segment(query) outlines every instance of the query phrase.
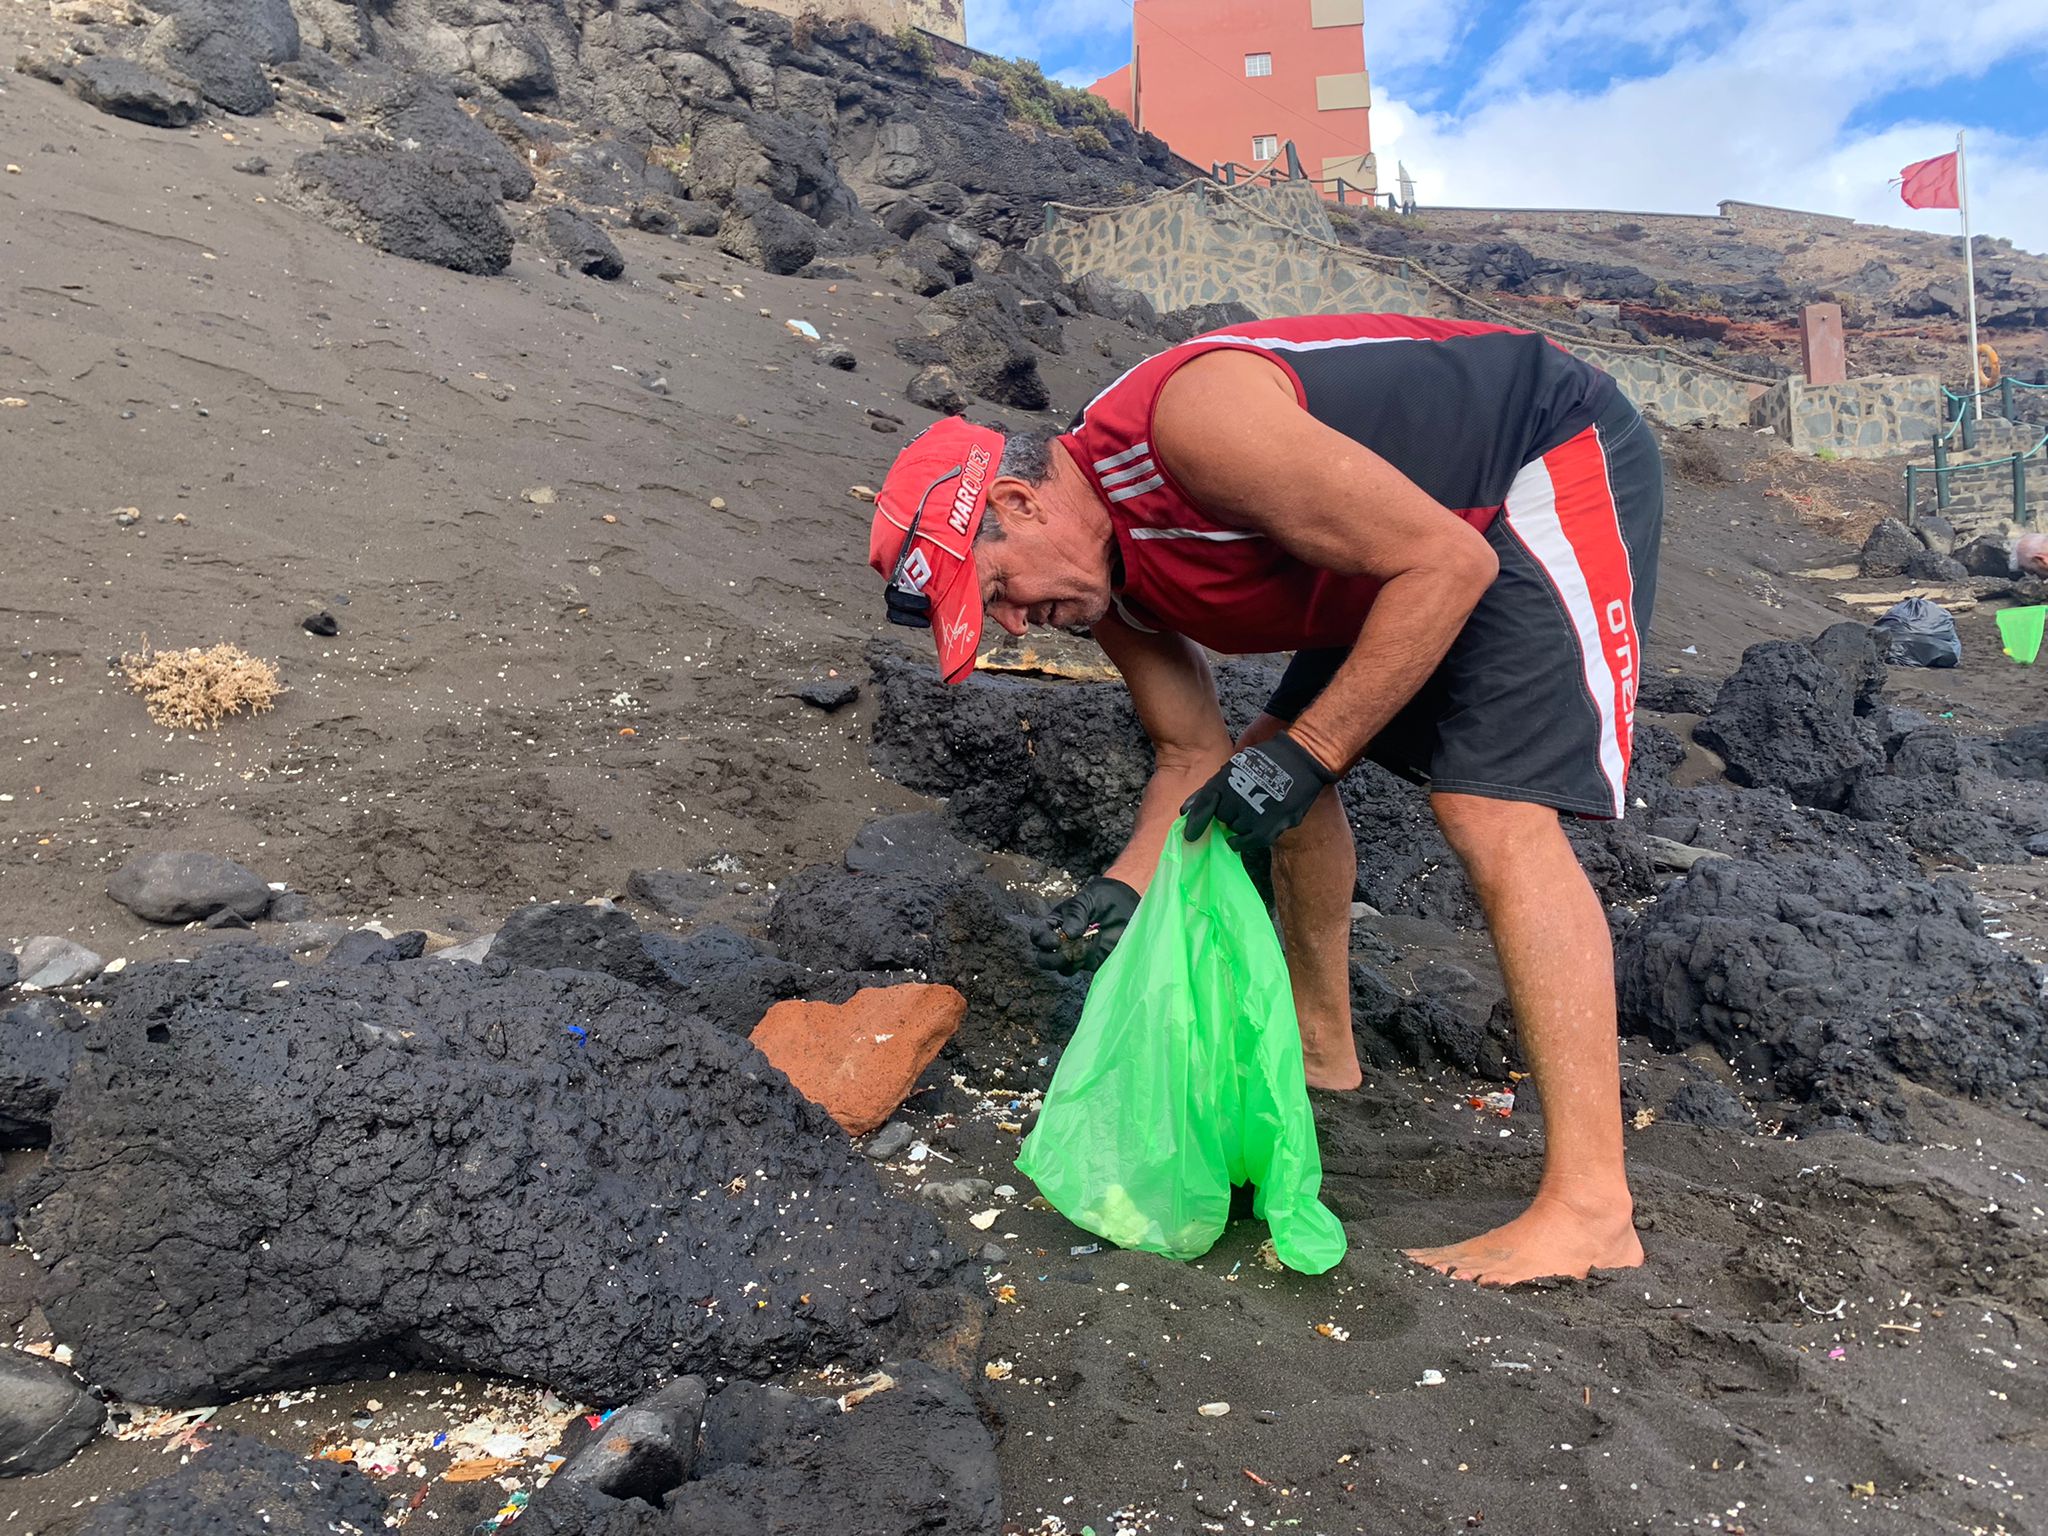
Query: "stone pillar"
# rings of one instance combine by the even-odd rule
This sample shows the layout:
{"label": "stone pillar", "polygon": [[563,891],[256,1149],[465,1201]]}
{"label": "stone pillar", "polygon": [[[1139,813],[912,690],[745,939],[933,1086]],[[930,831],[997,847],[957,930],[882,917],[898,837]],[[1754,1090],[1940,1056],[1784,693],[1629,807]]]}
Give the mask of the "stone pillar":
{"label": "stone pillar", "polygon": [[1802,308],[1800,327],[1804,376],[1808,384],[1817,385],[1841,383],[1847,379],[1841,308],[1836,303],[1817,303]]}

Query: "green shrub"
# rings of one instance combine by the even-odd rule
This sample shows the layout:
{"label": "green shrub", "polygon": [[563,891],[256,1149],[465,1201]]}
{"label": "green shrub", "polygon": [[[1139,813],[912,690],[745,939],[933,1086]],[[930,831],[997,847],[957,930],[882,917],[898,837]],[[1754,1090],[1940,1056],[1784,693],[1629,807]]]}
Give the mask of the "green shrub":
{"label": "green shrub", "polygon": [[1046,78],[1036,61],[978,57],[969,64],[969,73],[997,84],[1003,96],[1006,116],[1012,121],[1027,122],[1046,130],[1069,130],[1092,129],[1095,136],[1082,142],[1082,147],[1092,153],[1112,153],[1105,129],[1118,115],[1114,106],[1088,92]]}
{"label": "green shrub", "polygon": [[905,68],[915,75],[928,76],[936,66],[936,52],[930,39],[918,29],[907,24],[896,29],[894,37],[902,56]]}
{"label": "green shrub", "polygon": [[1098,128],[1090,124],[1083,124],[1072,131],[1076,146],[1085,153],[1106,157],[1112,153],[1112,148],[1106,135]]}
{"label": "green shrub", "polygon": [[1046,129],[1056,129],[1059,125],[1049,99],[1031,89],[1029,83],[1015,75],[1002,81],[1002,90],[1006,101],[1008,117],[1017,121],[1030,122]]}
{"label": "green shrub", "polygon": [[1063,124],[1102,127],[1107,125],[1120,115],[1109,102],[1084,89],[1070,87],[1056,81],[1048,81],[1047,85],[1052,97],[1056,115]]}

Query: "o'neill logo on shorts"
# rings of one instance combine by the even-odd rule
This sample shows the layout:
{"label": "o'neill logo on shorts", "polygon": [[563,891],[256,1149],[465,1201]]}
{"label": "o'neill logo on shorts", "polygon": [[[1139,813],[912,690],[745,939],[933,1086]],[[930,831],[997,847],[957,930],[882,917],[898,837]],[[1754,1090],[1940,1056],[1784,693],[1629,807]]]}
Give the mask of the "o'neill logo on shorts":
{"label": "o'neill logo on shorts", "polygon": [[977,447],[971,452],[963,470],[961,482],[955,496],[948,523],[955,533],[964,537],[968,533],[975,505],[983,488],[991,457],[985,448]]}
{"label": "o'neill logo on shorts", "polygon": [[1629,605],[1617,598],[1609,602],[1604,616],[1621,693],[1623,730],[1631,738],[1638,683],[1630,625]]}

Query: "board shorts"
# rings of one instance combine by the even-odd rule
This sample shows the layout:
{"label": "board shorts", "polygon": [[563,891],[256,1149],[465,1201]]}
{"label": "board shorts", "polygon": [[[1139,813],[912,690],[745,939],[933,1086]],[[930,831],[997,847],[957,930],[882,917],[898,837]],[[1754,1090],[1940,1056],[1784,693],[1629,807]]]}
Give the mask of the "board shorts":
{"label": "board shorts", "polygon": [[[1618,819],[1624,814],[1635,700],[1654,599],[1663,513],[1663,473],[1656,436],[1629,402],[1617,396],[1592,425],[1522,468],[1485,535],[1498,558],[1499,572],[1427,683],[1372,742],[1365,756],[1430,790],[1536,803],[1587,818]],[[1265,712],[1290,724],[1314,701],[1350,654],[1348,647],[1296,652]]]}

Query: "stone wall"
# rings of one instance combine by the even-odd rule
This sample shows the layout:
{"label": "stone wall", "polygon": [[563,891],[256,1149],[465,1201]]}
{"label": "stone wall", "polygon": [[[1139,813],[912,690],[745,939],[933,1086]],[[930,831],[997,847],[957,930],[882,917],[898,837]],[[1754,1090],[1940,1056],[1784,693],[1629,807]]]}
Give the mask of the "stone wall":
{"label": "stone wall", "polygon": [[1791,408],[1791,380],[1787,379],[1767,389],[1751,403],[1750,423],[1753,427],[1769,432],[1782,442],[1791,443],[1794,437]]}
{"label": "stone wall", "polygon": [[920,28],[959,43],[965,43],[964,0],[747,0],[748,4],[795,19],[807,14],[825,18],[846,18],[865,22],[880,31],[892,33],[906,27]]}
{"label": "stone wall", "polygon": [[1836,384],[1812,385],[1797,377],[1782,380],[1765,391],[1755,402],[1750,419],[1754,426],[1767,427],[1794,449],[1810,453],[1826,451],[1843,458],[1878,458],[1911,452],[1927,442],[1943,425],[1943,403],[1939,378],[1933,375],[1868,376]]}
{"label": "stone wall", "polygon": [[[1950,437],[1951,461],[1959,463],[1967,460],[2005,457],[2016,451],[2030,451],[2042,443],[2044,428],[2040,423],[2016,422],[1988,414],[1981,419],[1964,421]],[[1965,446],[1965,430],[1970,444]]]}
{"label": "stone wall", "polygon": [[2043,442],[2043,428],[2036,423],[2015,423],[1990,417],[1974,424],[1975,447],[1961,449],[1959,433],[1953,440],[1948,479],[1949,506],[1940,508],[1931,464],[1921,464],[1922,474],[1915,476],[1914,512],[1917,516],[1939,511],[1968,537],[1982,533],[2007,536],[2022,526],[2034,528],[2048,527],[2048,454],[2038,454],[2026,462],[2024,480],[2026,508],[2024,524],[2017,519],[2012,465],[2007,461],[2015,453],[2035,452]]}
{"label": "stone wall", "polygon": [[[1031,243],[1031,249],[1054,260],[1069,279],[1099,271],[1142,291],[1161,312],[1211,302],[1239,301],[1262,315],[1358,311],[1429,312],[1429,290],[1419,281],[1338,259],[1199,187],[1182,194],[1079,220],[1065,218]],[[1267,218],[1320,239],[1334,239],[1321,199],[1305,184],[1296,188],[1236,189],[1235,195],[1256,206]]]}
{"label": "stone wall", "polygon": [[1606,234],[1629,227],[1669,238],[1699,240],[1726,226],[1720,215],[1656,214],[1629,211],[1460,207],[1423,207],[1412,217],[1416,226],[1425,231],[1449,234],[1478,234],[1504,232],[1518,225],[1535,225],[1544,230],[1584,234]]}
{"label": "stone wall", "polygon": [[[1068,280],[1098,271],[1143,292],[1162,312],[1208,302],[1240,301],[1262,316],[1315,313],[1388,312],[1455,316],[1456,300],[1419,278],[1367,265],[1311,243],[1334,238],[1323,201],[1306,184],[1232,191],[1257,211],[1257,217],[1206,187],[1109,212],[1060,219],[1030,246],[1057,263]],[[1755,386],[1708,371],[1679,351],[1627,352],[1571,341],[1566,349],[1609,372],[1640,410],[1670,425],[1748,425]]]}
{"label": "stone wall", "polygon": [[1741,231],[1769,230],[1800,234],[1853,232],[1860,227],[1897,233],[1887,226],[1862,226],[1846,217],[1724,199],[1717,214],[1679,214],[1616,210],[1484,207],[1422,207],[1412,218],[1419,228],[1450,233],[1481,233],[1525,226],[1548,231],[1583,234],[1604,234],[1632,227],[1668,238],[1696,239]]}
{"label": "stone wall", "polygon": [[1751,203],[1735,200],[1723,200],[1717,204],[1722,218],[1743,228],[1767,228],[1800,233],[1845,233],[1857,228],[1857,221],[1846,217]]}
{"label": "stone wall", "polygon": [[1690,363],[1682,353],[1626,353],[1594,345],[1561,341],[1563,348],[1609,373],[1636,407],[1647,416],[1673,427],[1748,425],[1752,399],[1762,387],[1707,371]]}
{"label": "stone wall", "polygon": [[2026,521],[2022,526],[2015,519],[2012,472],[2009,464],[1979,468],[1963,467],[1950,475],[1948,507],[1939,508],[1932,475],[1916,476],[1914,516],[1925,516],[1939,511],[1966,540],[1983,534],[2006,538],[2023,528],[2048,528],[2048,459],[2029,460],[2026,487]]}

